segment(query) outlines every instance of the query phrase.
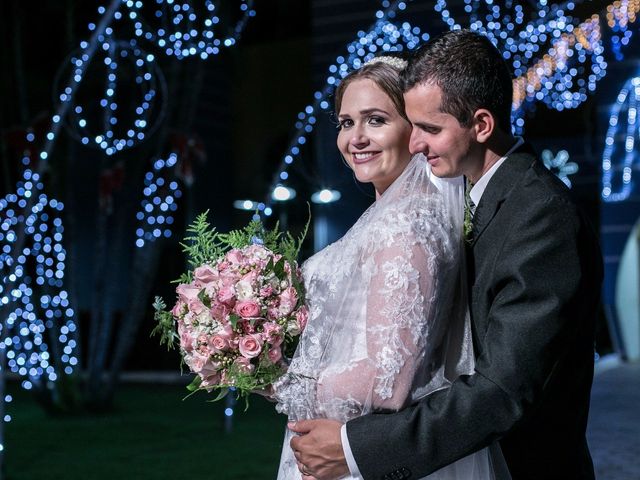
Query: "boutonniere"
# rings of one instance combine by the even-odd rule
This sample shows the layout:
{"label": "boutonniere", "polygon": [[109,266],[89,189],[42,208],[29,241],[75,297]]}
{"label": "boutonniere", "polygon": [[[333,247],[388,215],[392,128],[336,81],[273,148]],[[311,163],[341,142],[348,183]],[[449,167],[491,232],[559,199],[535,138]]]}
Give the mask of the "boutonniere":
{"label": "boutonniere", "polygon": [[472,239],[472,234],[473,228],[472,217],[470,209],[467,204],[465,207],[465,213],[464,217],[463,230],[464,238],[466,242],[470,243]]}

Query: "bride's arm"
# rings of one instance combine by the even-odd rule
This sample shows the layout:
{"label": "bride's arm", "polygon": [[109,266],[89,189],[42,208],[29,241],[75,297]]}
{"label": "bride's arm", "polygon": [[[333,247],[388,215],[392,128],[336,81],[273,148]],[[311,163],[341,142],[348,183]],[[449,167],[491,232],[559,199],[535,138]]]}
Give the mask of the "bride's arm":
{"label": "bride's arm", "polygon": [[436,314],[434,304],[438,274],[443,262],[442,256],[437,254],[439,247],[438,242],[432,244],[418,240],[413,233],[406,233],[394,241],[392,246],[377,250],[362,267],[371,271],[365,300],[366,304],[366,357],[344,369],[327,369],[318,382],[318,397],[321,403],[337,398],[356,400],[364,413],[373,409],[388,409],[397,410],[410,403],[412,387],[419,383],[426,384],[429,374],[424,355],[427,342],[438,341],[439,331],[433,328]]}

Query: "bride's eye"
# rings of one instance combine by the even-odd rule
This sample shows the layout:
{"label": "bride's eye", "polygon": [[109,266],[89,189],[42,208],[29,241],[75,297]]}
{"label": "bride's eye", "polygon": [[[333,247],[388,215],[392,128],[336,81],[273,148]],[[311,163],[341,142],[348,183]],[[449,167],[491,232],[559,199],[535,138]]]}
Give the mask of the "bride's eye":
{"label": "bride's eye", "polygon": [[348,128],[352,126],[353,125],[353,121],[350,119],[343,119],[339,121],[336,127],[338,130],[342,130],[344,128]]}
{"label": "bride's eye", "polygon": [[380,116],[370,116],[368,120],[368,123],[373,126],[377,126],[386,124],[386,120],[382,117]]}

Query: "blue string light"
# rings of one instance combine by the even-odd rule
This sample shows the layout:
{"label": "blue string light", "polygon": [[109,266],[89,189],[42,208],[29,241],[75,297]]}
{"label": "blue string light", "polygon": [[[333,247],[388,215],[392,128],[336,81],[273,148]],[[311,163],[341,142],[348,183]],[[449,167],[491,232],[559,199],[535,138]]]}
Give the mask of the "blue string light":
{"label": "blue string light", "polygon": [[223,49],[235,45],[241,34],[248,20],[256,14],[253,8],[253,0],[243,0],[239,1],[240,18],[233,28],[224,35],[217,34],[216,29],[221,29],[221,20],[217,12],[216,2],[205,0],[204,5],[197,7],[187,0],[156,0],[154,15],[162,24],[160,28],[155,29],[149,26],[139,13],[144,3],[140,1],[127,0],[123,2],[129,9],[129,17],[134,23],[135,35],[155,43],[168,55],[182,59],[196,55],[203,59],[220,53]]}
{"label": "blue string light", "polygon": [[[60,216],[64,204],[43,194],[40,175],[29,168],[29,160],[26,156],[22,161],[27,165],[17,186],[16,193],[9,194],[0,201],[0,270],[2,274],[0,285],[0,302],[8,314],[3,323],[1,349],[5,350],[8,369],[24,378],[22,385],[26,390],[42,382],[55,382],[61,374],[71,374],[78,363],[76,331],[74,312],[70,305],[68,293],[63,287],[66,253],[62,243],[64,230]],[[21,250],[14,249],[18,243],[22,246]],[[56,345],[48,343],[52,337]]]}
{"label": "blue string light", "polygon": [[[505,60],[511,62],[516,78],[514,90],[513,121],[516,133],[521,133],[524,127],[524,110],[534,108],[534,102],[542,102],[551,108],[561,111],[567,108],[575,108],[586,100],[588,93],[595,90],[597,82],[605,75],[607,66],[603,56],[604,49],[601,40],[600,27],[597,16],[578,26],[576,19],[569,15],[577,3],[571,1],[558,4],[549,4],[544,0],[538,1],[531,10],[513,2],[495,2],[491,0],[465,0],[465,11],[469,16],[469,28],[485,35],[502,51]],[[435,7],[450,29],[462,28],[452,17],[445,0],[438,0]],[[542,51],[548,42],[552,45],[546,52]]]}
{"label": "blue string light", "polygon": [[138,222],[136,246],[141,249],[146,243],[154,241],[162,237],[170,238],[172,234],[171,226],[174,222],[173,212],[177,210],[176,200],[183,196],[177,182],[174,170],[178,160],[177,154],[171,153],[166,160],[158,159],[154,162],[152,170],[146,173],[144,182],[143,199],[141,203],[141,207],[136,216]]}
{"label": "blue string light", "polygon": [[[465,0],[464,10],[469,16],[469,28],[487,35],[502,52],[505,59],[511,62],[516,75],[512,113],[514,132],[520,134],[524,129],[524,116],[526,109],[533,109],[537,100],[558,111],[579,106],[596,87],[599,80],[606,75],[607,64],[604,59],[599,15],[595,15],[578,25],[577,20],[568,14],[575,9],[576,2],[572,1],[549,5],[546,0],[538,1],[534,9],[527,8],[529,19],[525,19],[525,8],[511,1],[502,3],[491,0]],[[301,148],[314,128],[317,111],[330,109],[326,98],[349,71],[360,66],[379,51],[413,49],[422,41],[428,40],[429,36],[406,22],[399,28],[387,20],[395,17],[398,10],[406,10],[407,3],[384,0],[381,7],[388,9],[376,11],[377,22],[369,33],[358,32],[359,39],[348,45],[348,57],[340,56],[329,68],[330,73],[323,90],[314,93],[314,103],[298,114],[295,125],[296,131],[270,186],[268,195],[288,177],[286,170],[300,154]],[[607,25],[624,33],[619,45],[628,45],[630,36],[628,25],[636,21],[640,0],[615,1],[607,7]],[[463,28],[453,19],[446,0],[438,0],[434,7],[449,29]],[[263,208],[260,213],[266,214],[272,210]],[[552,45],[543,53],[546,44]]]}
{"label": "blue string light", "polygon": [[[98,40],[101,44],[101,51],[104,55],[99,65],[104,68],[105,90],[102,96],[98,99],[91,93],[89,105],[77,101],[69,112],[71,132],[83,145],[93,145],[103,149],[108,156],[138,144],[150,136],[160,123],[165,112],[166,88],[165,80],[155,61],[155,56],[142,50],[135,40],[117,41],[107,35],[99,35]],[[70,57],[70,62],[76,72],[80,70],[87,55],[83,53],[88,45],[83,41],[81,49]],[[60,101],[66,101],[67,93],[61,93]],[[95,124],[101,125],[97,131]],[[69,92],[70,86],[64,90]]]}
{"label": "blue string light", "polygon": [[[602,197],[605,202],[618,202],[626,200],[631,194],[634,188],[633,177],[633,169],[640,167],[640,157],[636,149],[638,138],[640,131],[638,124],[638,110],[640,106],[640,77],[635,77],[627,80],[617,97],[616,102],[612,109],[605,141],[602,164]],[[613,183],[614,176],[616,172],[621,172],[621,179],[616,187]]]}

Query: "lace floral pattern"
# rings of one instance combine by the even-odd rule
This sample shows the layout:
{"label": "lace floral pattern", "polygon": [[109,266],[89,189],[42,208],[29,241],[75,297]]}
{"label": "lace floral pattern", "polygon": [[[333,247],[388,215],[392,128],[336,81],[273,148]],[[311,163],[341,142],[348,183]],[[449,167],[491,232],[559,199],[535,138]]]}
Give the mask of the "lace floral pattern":
{"label": "lace floral pattern", "polygon": [[[442,387],[446,380],[439,374],[444,368],[441,345],[445,340],[451,309],[442,307],[453,302],[451,285],[460,274],[461,225],[457,185],[433,183],[423,159],[415,157],[399,178],[361,217],[344,237],[307,260],[302,267],[310,313],[309,321],[287,374],[275,384],[276,409],[294,419],[326,417],[344,422],[377,409],[399,409],[414,400],[417,392],[421,394]],[[300,478],[286,435],[278,479]],[[455,362],[459,371],[469,371],[473,360],[466,357],[446,360]]]}

